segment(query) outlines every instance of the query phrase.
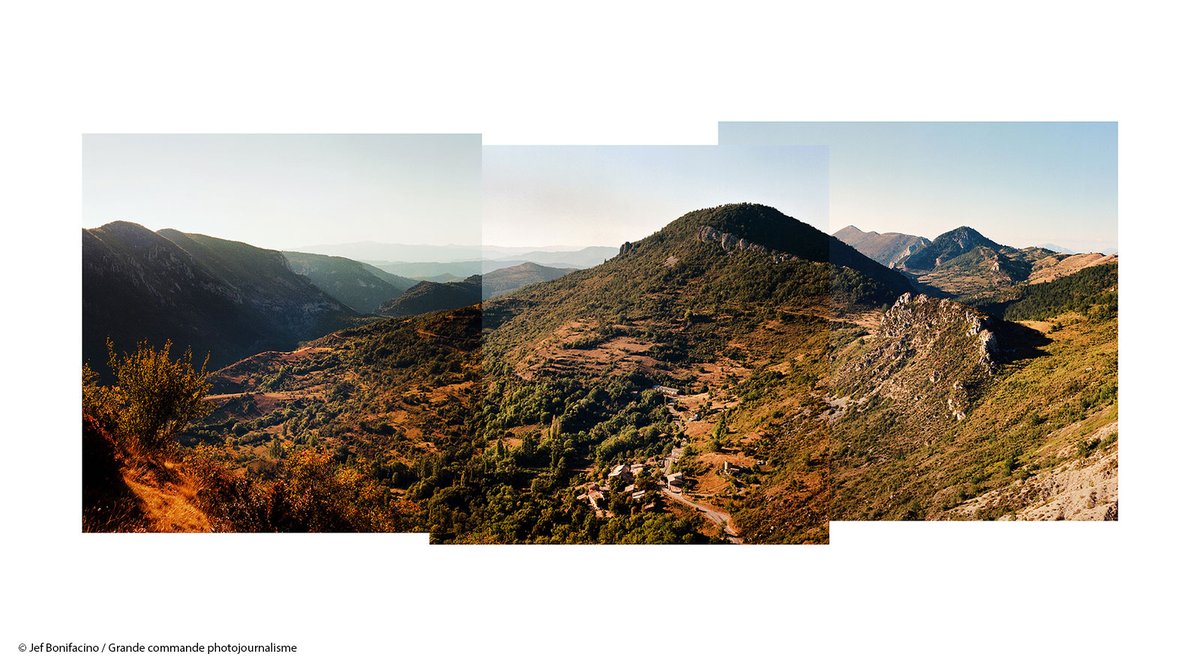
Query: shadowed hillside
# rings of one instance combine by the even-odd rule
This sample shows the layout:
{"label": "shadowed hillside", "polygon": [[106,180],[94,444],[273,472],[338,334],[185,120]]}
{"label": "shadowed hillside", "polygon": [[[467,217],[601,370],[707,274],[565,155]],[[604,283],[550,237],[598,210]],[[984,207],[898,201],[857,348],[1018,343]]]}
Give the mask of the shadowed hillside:
{"label": "shadowed hillside", "polygon": [[482,284],[482,296],[484,300],[497,296],[503,295],[529,285],[556,279],[570,273],[575,269],[556,268],[544,266],[530,262],[526,262],[515,266],[494,270],[483,275]]}
{"label": "shadowed hillside", "polygon": [[290,268],[298,274],[306,277],[321,290],[362,314],[372,314],[384,303],[398,296],[408,289],[416,285],[418,281],[393,275],[372,266],[344,258],[294,252],[283,252]]}
{"label": "shadowed hillside", "polygon": [[378,309],[379,314],[391,317],[406,317],[438,311],[455,309],[478,304],[482,299],[482,277],[477,274],[462,281],[444,283],[423,281],[396,297],[382,304]]}
{"label": "shadowed hillside", "polygon": [[193,347],[199,360],[211,352],[210,366],[219,366],[264,349],[289,349],[299,342],[355,323],[355,313],[317,288],[309,280],[292,272],[282,254],[239,243],[169,230],[156,233],[130,222],[115,222],[96,229],[83,230],[83,359],[98,369],[104,367],[106,338],[112,338],[118,350],[132,349],[137,340],[147,339],[156,345],[174,339],[177,348]]}

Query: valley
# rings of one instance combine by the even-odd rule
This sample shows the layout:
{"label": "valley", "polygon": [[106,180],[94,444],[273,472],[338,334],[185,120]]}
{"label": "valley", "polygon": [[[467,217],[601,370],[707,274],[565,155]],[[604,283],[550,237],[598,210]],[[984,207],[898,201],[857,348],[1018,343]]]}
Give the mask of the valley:
{"label": "valley", "polygon": [[[208,413],[181,434],[169,475],[208,529],[243,531],[420,531],[436,543],[827,543],[830,520],[1109,519],[1116,517],[1116,258],[1007,248],[965,227],[936,238],[856,233],[843,242],[764,205],[736,204],[690,212],[594,266],[576,270],[524,264],[458,281],[403,284],[353,260],[315,255],[249,253],[286,269],[270,280],[298,285],[344,318],[290,341],[262,343],[209,374]],[[214,258],[205,261],[237,295],[239,274],[257,282],[257,264]],[[183,253],[173,265],[213,284]],[[183,235],[170,242],[178,249],[198,241]],[[890,255],[888,266],[864,254]]]}

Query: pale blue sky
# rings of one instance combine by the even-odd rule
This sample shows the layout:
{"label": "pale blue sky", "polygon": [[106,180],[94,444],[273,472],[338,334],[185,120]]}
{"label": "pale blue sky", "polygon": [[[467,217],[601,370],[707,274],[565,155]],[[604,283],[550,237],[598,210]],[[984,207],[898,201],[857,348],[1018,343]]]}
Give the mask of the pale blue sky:
{"label": "pale blue sky", "polygon": [[481,236],[480,181],[482,139],[478,134],[448,135],[211,135],[84,135],[83,140],[83,227],[95,227],[120,218],[153,229],[171,228],[240,241],[272,249],[288,249],[310,245],[370,241],[394,243],[479,245]]}
{"label": "pale blue sky", "polygon": [[644,238],[688,211],[728,203],[750,202],[770,205],[817,228],[826,228],[829,186],[826,149],[822,147],[767,146],[484,146],[484,243],[500,245],[615,245]]}
{"label": "pale blue sky", "polygon": [[830,232],[852,224],[866,231],[895,231],[931,237],[962,225],[971,226],[997,242],[1020,247],[1052,243],[1078,251],[1094,251],[1117,247],[1117,123],[899,123],[721,122],[718,130],[721,145],[817,144],[829,146],[830,180]]}

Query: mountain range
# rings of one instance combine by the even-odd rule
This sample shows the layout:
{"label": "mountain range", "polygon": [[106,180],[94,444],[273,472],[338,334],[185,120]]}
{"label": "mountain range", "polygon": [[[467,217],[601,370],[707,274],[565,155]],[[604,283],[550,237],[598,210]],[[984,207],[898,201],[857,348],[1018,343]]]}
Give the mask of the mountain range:
{"label": "mountain range", "polygon": [[155,232],[129,222],[114,222],[99,228],[83,230],[82,252],[83,314],[83,358],[95,369],[104,373],[107,359],[106,340],[111,339],[117,350],[131,350],[140,339],[160,346],[170,338],[178,349],[193,348],[198,361],[210,353],[209,367],[218,367],[265,349],[291,349],[298,343],[356,323],[356,313],[291,270],[283,254],[235,242],[167,229]]}
{"label": "mountain range", "polygon": [[896,233],[863,232],[856,227],[850,226],[838,231],[835,235],[881,263],[901,271],[925,287],[930,294],[950,296],[970,303],[981,304],[1015,298],[1022,285],[1065,276],[1086,267],[1116,261],[1115,256],[1097,254],[1076,254],[1054,251],[1043,247],[1015,248],[993,241],[971,227],[962,226],[940,235],[931,241],[925,238]]}
{"label": "mountain range", "polygon": [[[587,268],[603,262],[617,253],[617,248],[601,246],[577,247],[568,246],[512,247],[489,245],[415,245],[369,242],[310,246],[296,249],[301,252],[338,256],[376,265],[481,264],[484,272],[499,268],[530,262],[561,268]],[[480,267],[467,271],[466,275],[480,272]],[[456,272],[436,270],[421,275],[431,275],[440,272]],[[497,262],[485,266],[483,262]]]}
{"label": "mountain range", "polygon": [[370,265],[344,258],[295,252],[283,252],[292,271],[309,278],[318,288],[359,312],[365,314],[374,313],[382,305],[417,285],[420,281],[389,273]]}
{"label": "mountain range", "polygon": [[441,284],[404,277],[348,258],[295,252],[280,252],[198,234],[166,229],[154,232],[134,223],[117,221],[95,229],[84,229],[82,250],[84,310],[83,358],[94,369],[106,374],[107,340],[112,340],[116,351],[131,351],[140,339],[158,346],[171,339],[177,348],[193,348],[197,362],[210,355],[209,368],[219,367],[263,350],[291,350],[299,343],[363,321],[371,315],[407,316],[479,303],[485,293],[506,292],[569,272],[526,262],[460,281]]}
{"label": "mountain range", "polygon": [[[1008,248],[964,226],[929,241],[914,236],[839,232],[849,243],[763,205],[734,204],[689,212],[647,237],[625,243],[604,263],[558,275],[545,266],[520,266],[454,283],[422,282],[381,304],[376,311],[397,317],[347,321],[337,330],[294,346],[252,353],[212,375],[214,412],[186,434],[185,445],[208,451],[197,505],[220,530],[420,530],[437,542],[506,543],[824,543],[830,520],[923,519],[1103,519],[1116,517],[1116,259]],[[150,282],[191,281],[198,272],[147,275]],[[305,270],[349,269],[340,262],[310,259]],[[85,330],[87,321],[88,252],[85,246]]]}

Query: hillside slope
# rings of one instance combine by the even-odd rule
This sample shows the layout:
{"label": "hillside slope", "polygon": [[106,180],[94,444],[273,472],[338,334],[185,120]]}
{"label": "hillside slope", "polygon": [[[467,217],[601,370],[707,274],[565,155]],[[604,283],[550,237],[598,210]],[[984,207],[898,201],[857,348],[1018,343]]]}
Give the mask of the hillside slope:
{"label": "hillside slope", "polygon": [[928,291],[937,295],[946,295],[969,304],[982,304],[1014,298],[1022,284],[1027,284],[1037,266],[1048,267],[1064,258],[1044,248],[1034,247],[1020,249],[1006,246],[991,240],[970,227],[960,227],[938,236],[926,246],[898,262],[896,268],[912,276]]}
{"label": "hillside slope", "polygon": [[[736,205],[688,214],[601,265],[486,301],[482,341],[479,307],[388,320],[339,332],[293,352],[263,353],[223,370],[214,381],[220,408],[189,435],[193,443],[226,442],[230,458],[266,473],[297,452],[312,450],[332,456],[333,464],[380,480],[388,485],[414,526],[429,530],[435,542],[611,542],[615,543],[824,542],[828,537],[827,429],[812,390],[824,370],[830,329],[875,311],[910,285],[906,279],[806,225],[764,206]],[[619,487],[607,479],[611,466],[625,462],[644,470]],[[678,487],[662,481],[667,471],[683,475]]]}
{"label": "hillside slope", "polygon": [[1088,268],[1117,262],[1117,256],[1098,253],[1088,253],[1086,254],[1057,254],[1043,259],[1035,263],[1029,278],[1029,284],[1035,284],[1053,281],[1073,274]]}
{"label": "hillside slope", "polygon": [[532,262],[526,262],[515,266],[497,269],[484,274],[482,278],[482,296],[484,300],[509,293],[526,286],[556,279],[575,270],[543,266]]}
{"label": "hillside slope", "polygon": [[345,258],[295,252],[283,252],[291,270],[307,278],[321,290],[361,314],[372,314],[384,303],[396,297],[417,284],[416,280],[391,275],[375,267]]}
{"label": "hillside slope", "polygon": [[[868,313],[910,287],[906,279],[817,230],[766,206],[739,204],[687,213],[648,238],[623,245],[619,255],[601,265],[485,302],[483,435],[494,446],[525,446],[524,441],[543,442],[548,467],[541,481],[550,489],[581,482],[604,486],[603,469],[619,462],[673,469],[691,480],[687,496],[732,521],[718,527],[749,541],[821,542],[827,538],[826,438],[822,422],[809,416],[816,408],[809,393],[823,369],[829,332],[839,319]],[[626,529],[639,534],[647,517],[633,510]],[[680,502],[663,490],[664,507],[673,512]],[[721,538],[721,531],[702,524],[701,534]],[[585,470],[578,476],[563,473],[562,466]],[[613,489],[609,502],[628,501]]]}
{"label": "hillside slope", "polygon": [[438,311],[456,309],[480,303],[482,299],[483,284],[481,275],[474,275],[462,281],[444,283],[423,281],[394,298],[380,305],[376,312],[382,315],[392,317],[406,317]]}
{"label": "hillside slope", "polygon": [[175,466],[134,459],[126,454],[97,419],[85,414],[83,418],[82,447],[82,529],[86,532],[206,532],[215,531],[213,524],[199,506],[195,479]]}
{"label": "hillside slope", "polygon": [[1115,302],[1104,308],[1073,294],[1064,307],[1033,313],[1045,319],[1014,324],[995,320],[978,310],[949,301],[922,296],[900,299],[886,312],[879,329],[853,331],[837,346],[827,400],[835,452],[831,462],[835,495],[834,520],[921,519],[1099,519],[1116,516],[1117,328]]}
{"label": "hillside slope", "polygon": [[931,242],[923,237],[893,232],[880,233],[872,231],[864,232],[855,226],[851,225],[836,232],[834,236],[853,247],[860,252],[885,266],[894,267],[916,252],[928,246]]}
{"label": "hillside slope", "polygon": [[[258,353],[224,369],[213,378],[215,412],[184,439],[235,471],[218,475],[225,487],[288,491],[296,474],[318,479],[342,500],[337,511],[284,518],[260,508],[246,514],[204,505],[213,525],[258,529],[424,529],[436,543],[824,543],[831,519],[1097,519],[1116,516],[1116,267],[1098,266],[1046,285],[1012,285],[1032,309],[1022,321],[914,291],[911,280],[811,227],[766,206],[739,204],[689,212],[601,264],[467,307],[379,321],[327,335],[298,349]],[[944,260],[949,266],[991,249],[980,245]],[[991,305],[1020,314],[1021,300]]]}
{"label": "hillside slope", "polygon": [[1111,316],[1116,313],[1117,301],[1118,264],[1114,261],[1090,266],[1053,281],[1032,283],[1024,286],[1014,300],[995,306],[1007,320],[1046,320],[1069,311],[1073,311],[1094,316]]}
{"label": "hillside slope", "polygon": [[217,367],[264,349],[289,349],[296,343],[355,323],[355,313],[317,288],[309,280],[290,271],[282,253],[224,240],[169,230],[156,233],[129,222],[114,222],[99,228],[83,230],[83,359],[103,373],[106,359],[105,338],[112,338],[118,351],[132,349],[138,340],[147,339],[155,346],[170,338],[178,349],[193,347],[199,360],[211,352],[209,367]]}
{"label": "hillside slope", "polygon": [[212,376],[211,414],[184,433],[184,445],[203,453],[198,464],[210,490],[206,509],[216,522],[241,531],[431,531],[440,524],[430,519],[429,502],[437,490],[450,482],[449,466],[474,450],[473,411],[477,403],[480,333],[479,308],[475,307],[401,319],[381,319],[364,326],[339,331],[291,352],[264,352],[227,367]]}

